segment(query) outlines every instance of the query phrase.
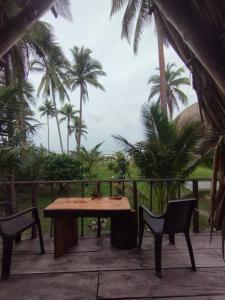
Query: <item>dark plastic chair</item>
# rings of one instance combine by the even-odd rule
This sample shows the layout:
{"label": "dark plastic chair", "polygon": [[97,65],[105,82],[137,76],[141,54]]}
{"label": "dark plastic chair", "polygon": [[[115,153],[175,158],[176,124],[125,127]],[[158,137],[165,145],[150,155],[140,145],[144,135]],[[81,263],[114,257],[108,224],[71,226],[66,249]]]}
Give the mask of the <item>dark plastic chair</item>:
{"label": "dark plastic chair", "polygon": [[[2,268],[1,279],[2,281],[8,278],[10,274],[11,259],[12,257],[13,242],[19,243],[21,240],[21,233],[27,229],[37,225],[39,237],[40,242],[41,254],[45,253],[43,241],[41,228],[38,210],[35,206],[28,209],[9,215],[12,211],[10,203],[6,201],[3,202],[0,202],[0,208],[7,208],[8,213],[6,214],[9,216],[0,217],[0,233],[2,237],[3,244],[2,255]],[[32,216],[27,216],[28,213],[32,213]]]}
{"label": "dark plastic chair", "polygon": [[194,256],[189,234],[192,213],[196,205],[196,199],[182,199],[184,200],[169,201],[166,213],[160,216],[158,216],[150,212],[147,208],[142,205],[139,206],[139,236],[138,249],[141,247],[144,229],[144,227],[146,224],[154,235],[155,251],[155,265],[156,275],[161,279],[161,260],[162,244],[162,240],[163,234],[168,234],[170,243],[175,245],[175,233],[184,233],[186,240],[191,260],[192,270],[196,271]]}

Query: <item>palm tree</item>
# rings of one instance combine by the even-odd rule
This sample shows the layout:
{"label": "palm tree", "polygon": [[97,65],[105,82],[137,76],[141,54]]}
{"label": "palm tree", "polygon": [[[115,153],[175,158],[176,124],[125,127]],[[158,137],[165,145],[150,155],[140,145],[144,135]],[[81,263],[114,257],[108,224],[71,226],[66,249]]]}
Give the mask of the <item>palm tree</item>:
{"label": "palm tree", "polygon": [[93,147],[91,150],[87,150],[83,145],[80,149],[80,151],[78,154],[78,159],[80,162],[84,171],[84,172],[88,179],[91,179],[95,177],[96,176],[95,172],[97,163],[101,158],[101,152],[99,149],[103,143],[104,142],[102,142]]}
{"label": "palm tree", "polygon": [[164,44],[166,42],[162,24],[160,14],[157,8],[154,4],[154,0],[139,0],[141,1],[133,0],[112,0],[111,16],[121,10],[127,2],[127,4],[122,23],[122,31],[121,35],[123,39],[125,37],[130,43],[130,37],[133,26],[133,21],[136,20],[136,24],[134,32],[134,36],[133,45],[134,53],[137,53],[138,49],[139,42],[143,31],[143,27],[148,24],[152,21],[152,15],[154,18],[156,28],[158,44],[158,54],[160,74],[160,101],[162,109],[166,112],[166,80],[165,69]]}
{"label": "palm tree", "polygon": [[[71,118],[72,124],[71,126],[70,124],[70,136],[73,132],[75,136],[76,145],[77,144],[78,146],[79,134],[80,118],[77,116],[75,116]],[[88,132],[87,129],[87,125],[86,125],[84,120],[82,120],[81,129],[81,136],[83,136],[86,140],[86,136]]]}
{"label": "palm tree", "polygon": [[32,85],[28,82],[14,82],[16,83],[6,86],[0,86],[0,143],[1,146],[12,146],[26,143],[28,138],[30,134],[34,133],[37,124],[33,125],[32,126],[31,122],[40,123],[33,118],[34,114],[30,106],[30,101],[32,104],[34,100],[33,95],[33,89]]}
{"label": "palm tree", "polygon": [[46,116],[47,120],[48,139],[48,152],[50,151],[49,134],[49,119],[54,116],[55,116],[55,110],[54,106],[51,101],[50,102],[47,98],[44,103],[39,107],[39,112],[41,112],[41,116]]}
{"label": "palm tree", "polygon": [[71,119],[75,117],[75,116],[78,111],[74,109],[74,106],[72,104],[68,103],[66,103],[59,111],[60,114],[64,116],[60,119],[60,122],[67,120],[67,155],[69,152],[69,144],[70,128],[70,123]]}
{"label": "palm tree", "polygon": [[[211,155],[210,151],[199,154],[198,149],[202,133],[202,127],[200,122],[196,122],[190,123],[179,130],[176,127],[176,122],[169,120],[166,114],[160,110],[159,104],[148,104],[143,104],[142,111],[142,122],[144,126],[145,134],[145,140],[132,144],[124,138],[120,136],[114,136],[116,139],[122,146],[124,151],[130,155],[134,160],[142,176],[146,178],[166,179],[167,178],[186,178],[200,165],[211,165]],[[167,186],[159,185],[157,192],[158,197],[159,211],[161,211],[165,203],[167,192]],[[175,186],[170,186],[170,197],[174,196],[174,190]]]}
{"label": "palm tree", "polygon": [[82,120],[83,104],[88,98],[88,84],[103,91],[104,91],[104,87],[99,83],[98,78],[100,76],[104,76],[107,74],[102,70],[102,66],[99,61],[95,60],[91,56],[92,51],[90,49],[82,47],[81,48],[75,47],[71,50],[73,58],[73,62],[71,67],[69,71],[69,78],[68,82],[72,89],[73,90],[79,87],[80,89],[80,119],[78,141],[77,147],[77,151],[79,152],[81,143],[81,139],[82,131],[81,133],[82,125]]}
{"label": "palm tree", "polygon": [[65,58],[60,47],[55,44],[48,56],[43,59],[38,60],[38,59],[31,61],[30,68],[33,71],[43,73],[42,79],[41,79],[38,90],[37,95],[40,96],[41,92],[43,98],[51,97],[53,101],[53,105],[55,110],[55,115],[57,126],[60,144],[61,151],[63,154],[63,146],[61,133],[58,115],[56,100],[56,95],[58,94],[60,100],[63,102],[65,98],[69,99],[66,89],[66,85],[64,83],[66,80],[66,75],[65,71],[68,66],[68,63]]}
{"label": "palm tree", "polygon": [[[172,119],[174,108],[176,107],[179,112],[179,107],[178,102],[179,100],[182,104],[187,105],[188,103],[188,99],[186,95],[180,88],[181,85],[190,85],[190,81],[189,78],[181,76],[185,73],[185,72],[184,68],[176,68],[176,64],[172,63],[172,64],[168,63],[166,69],[166,103],[169,113],[171,119]],[[148,100],[150,101],[155,95],[159,95],[160,98],[160,77],[158,74],[150,77],[147,84],[151,84],[151,91]],[[156,69],[159,70],[159,68]]]}

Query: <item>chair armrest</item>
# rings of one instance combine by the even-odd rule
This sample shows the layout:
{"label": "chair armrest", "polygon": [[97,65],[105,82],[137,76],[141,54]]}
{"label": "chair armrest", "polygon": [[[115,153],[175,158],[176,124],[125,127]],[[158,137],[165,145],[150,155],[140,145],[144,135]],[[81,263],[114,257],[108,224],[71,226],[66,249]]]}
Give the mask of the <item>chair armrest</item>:
{"label": "chair armrest", "polygon": [[141,205],[143,204],[139,205],[139,210],[141,208],[142,209],[152,218],[156,219],[160,219],[165,217],[165,214],[159,215],[157,215],[153,213],[147,208],[143,205]]}
{"label": "chair armrest", "polygon": [[30,212],[33,212],[35,217],[36,216],[38,215],[38,211],[36,207],[32,207],[27,209],[26,209],[17,213],[11,215],[7,217],[0,218],[0,221],[8,221],[18,217],[22,215],[26,214]]}
{"label": "chair armrest", "polygon": [[0,207],[2,207],[6,206],[11,209],[12,209],[12,207],[9,201],[1,201],[0,203]]}

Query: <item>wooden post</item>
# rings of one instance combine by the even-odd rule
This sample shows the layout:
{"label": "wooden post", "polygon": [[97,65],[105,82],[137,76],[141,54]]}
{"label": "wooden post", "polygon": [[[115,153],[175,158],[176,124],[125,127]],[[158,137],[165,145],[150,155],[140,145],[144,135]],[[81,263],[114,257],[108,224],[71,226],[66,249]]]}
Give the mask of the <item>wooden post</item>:
{"label": "wooden post", "polygon": [[[97,219],[98,226],[97,228],[98,232],[97,230],[97,236],[100,237],[101,235],[101,219],[99,216]],[[97,194],[100,198],[101,193],[100,182],[97,182]]]}
{"label": "wooden post", "polygon": [[[81,236],[84,236],[84,220],[82,216],[81,219]],[[81,196],[83,199],[84,195],[84,182],[82,182],[81,187]]]}
{"label": "wooden post", "polygon": [[[54,183],[51,183],[51,199],[53,203],[54,200]],[[50,233],[50,237],[54,236],[53,235],[53,218],[51,218]]]}
{"label": "wooden post", "polygon": [[29,3],[23,11],[16,16],[11,18],[0,30],[0,58],[20,39],[21,39],[26,32],[44,13],[53,5],[56,0],[41,0],[37,1],[35,0],[26,1]]}
{"label": "wooden post", "polygon": [[190,5],[190,1],[166,0],[154,0],[154,3],[158,8],[161,12],[163,16],[175,29],[181,36],[185,43],[194,54],[195,57],[199,60],[202,65],[208,72],[222,92],[225,96],[225,61],[224,52],[221,40],[215,35],[211,32],[205,33],[206,29],[204,23],[198,16]]}
{"label": "wooden post", "polygon": [[192,185],[193,183],[193,197],[197,200],[196,209],[194,210],[193,217],[193,231],[195,232],[199,232],[199,210],[198,212],[199,204],[199,195],[198,184],[198,180],[193,180]]}
{"label": "wooden post", "polygon": [[112,196],[112,182],[111,181],[109,182],[110,188],[110,196]]}
{"label": "wooden post", "polygon": [[134,206],[134,210],[137,210],[137,182],[135,181],[133,181],[133,198]]}
{"label": "wooden post", "polygon": [[152,187],[153,184],[150,180],[150,209],[152,212],[153,208],[152,198],[153,196],[153,185]]}
{"label": "wooden post", "polygon": [[[32,207],[37,207],[37,186],[36,184],[32,184]],[[32,236],[31,234],[32,239],[37,237],[37,229],[36,225],[33,225],[32,228]]]}

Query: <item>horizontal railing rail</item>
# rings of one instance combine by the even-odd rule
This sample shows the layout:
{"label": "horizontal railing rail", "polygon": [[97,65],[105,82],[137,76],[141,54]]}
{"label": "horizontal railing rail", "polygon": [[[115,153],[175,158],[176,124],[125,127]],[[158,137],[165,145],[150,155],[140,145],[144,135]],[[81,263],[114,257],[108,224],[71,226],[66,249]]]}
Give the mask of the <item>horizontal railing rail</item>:
{"label": "horizontal railing rail", "polygon": [[[154,190],[157,185],[164,185],[168,201],[169,199],[169,189],[172,184],[176,184],[176,198],[179,199],[182,195],[182,189],[185,183],[191,183],[191,190],[188,189],[190,193],[197,201],[197,207],[194,213],[193,220],[193,231],[198,232],[199,230],[199,218],[201,211],[199,208],[199,182],[210,182],[212,178],[189,178],[185,179],[181,178],[151,179],[117,179],[111,179],[95,180],[91,179],[77,180],[70,180],[42,181],[38,180],[30,181],[16,181],[0,182],[0,189],[6,187],[6,192],[3,198],[10,201],[15,204],[17,203],[16,198],[16,190],[23,186],[31,188],[31,206],[38,206],[38,189],[48,186],[50,186],[49,198],[53,202],[59,193],[55,191],[56,186],[61,186],[62,191],[60,192],[67,197],[74,195],[74,191],[71,190],[71,186],[79,187],[75,195],[80,197],[91,196],[91,192],[86,190],[90,185],[93,185],[96,193],[100,195],[104,184],[108,185],[107,191],[107,195],[111,196],[118,193],[122,195],[129,194],[129,198],[132,198],[132,209],[137,210],[140,199],[145,199],[148,204],[150,209],[153,209],[154,203]],[[148,195],[144,194],[140,185],[142,183],[147,183],[149,187]],[[84,219],[81,217],[81,235],[84,235]],[[33,236],[37,233],[33,232]]]}

